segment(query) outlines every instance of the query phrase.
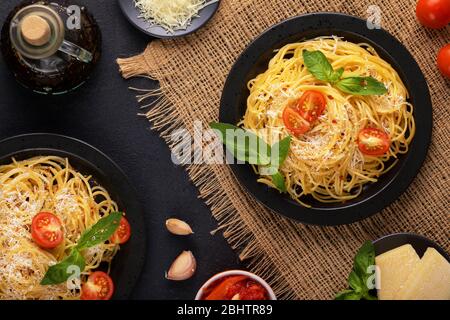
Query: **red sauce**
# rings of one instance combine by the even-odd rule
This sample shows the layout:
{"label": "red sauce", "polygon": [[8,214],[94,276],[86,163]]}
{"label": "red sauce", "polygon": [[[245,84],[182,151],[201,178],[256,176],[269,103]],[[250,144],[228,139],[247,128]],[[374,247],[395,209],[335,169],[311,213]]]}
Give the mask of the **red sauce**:
{"label": "red sauce", "polygon": [[269,296],[267,290],[259,283],[252,279],[245,276],[229,276],[220,279],[214,282],[204,290],[201,300],[231,300],[238,297],[241,300],[269,300]]}

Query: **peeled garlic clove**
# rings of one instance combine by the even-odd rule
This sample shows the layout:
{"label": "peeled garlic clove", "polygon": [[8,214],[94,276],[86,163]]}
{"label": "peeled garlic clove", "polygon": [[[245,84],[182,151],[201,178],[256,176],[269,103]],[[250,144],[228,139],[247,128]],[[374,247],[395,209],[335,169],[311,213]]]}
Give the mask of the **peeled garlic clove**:
{"label": "peeled garlic clove", "polygon": [[186,280],[192,277],[196,270],[197,265],[196,260],[191,251],[184,251],[178,256],[172,264],[169,270],[166,274],[166,279],[170,280],[179,281]]}
{"label": "peeled garlic clove", "polygon": [[193,234],[193,232],[190,226],[185,222],[181,220],[172,218],[173,219],[168,219],[166,222],[166,227],[170,233],[177,235],[188,235]]}

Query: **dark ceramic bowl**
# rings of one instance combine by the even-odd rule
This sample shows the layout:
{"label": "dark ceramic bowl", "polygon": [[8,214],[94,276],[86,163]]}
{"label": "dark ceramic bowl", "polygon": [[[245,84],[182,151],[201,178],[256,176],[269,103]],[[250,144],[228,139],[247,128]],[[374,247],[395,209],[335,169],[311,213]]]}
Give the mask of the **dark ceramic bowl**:
{"label": "dark ceramic bowl", "polygon": [[111,276],[115,285],[114,299],[125,299],[129,298],[142,270],[145,260],[146,237],[145,230],[145,224],[140,204],[136,196],[136,192],[121,169],[107,156],[95,148],[79,140],[63,136],[51,134],[27,134],[6,139],[0,142],[0,165],[9,164],[12,157],[21,160],[37,156],[53,155],[68,158],[72,166],[78,171],[86,175],[91,175],[94,181],[107,189],[113,199],[118,203],[119,209],[126,210],[127,218],[132,228],[132,235],[129,241],[123,245],[113,260],[111,267]]}
{"label": "dark ceramic bowl", "polygon": [[318,225],[339,225],[352,223],[368,217],[383,209],[397,199],[407,188],[417,174],[426,156],[432,133],[432,105],[429,92],[425,78],[415,60],[405,47],[395,38],[384,30],[368,30],[366,21],[356,17],[335,13],[314,13],[300,16],[282,22],[272,27],[252,42],[238,59],[231,70],[223,90],[220,109],[220,122],[235,124],[241,120],[245,113],[248,94],[247,82],[267,69],[268,63],[274,55],[274,51],[289,43],[301,41],[321,36],[339,36],[351,42],[370,44],[382,58],[389,62],[399,74],[410,94],[409,102],[415,106],[414,114],[417,130],[408,153],[399,157],[399,161],[392,170],[379,178],[378,182],[366,185],[361,195],[355,199],[343,203],[325,204],[311,198],[303,199],[313,207],[305,208],[286,195],[282,195],[277,191],[257,182],[257,177],[249,165],[236,164],[230,165],[237,179],[245,189],[264,205],[276,212],[285,216],[304,223]]}
{"label": "dark ceramic bowl", "polygon": [[157,25],[152,25],[147,21],[139,17],[140,13],[134,4],[134,0],[118,0],[121,10],[129,22],[139,30],[144,33],[153,37],[160,38],[173,38],[185,36],[193,33],[204,26],[214,15],[218,9],[220,4],[220,1],[213,3],[199,11],[198,16],[193,18],[190,25],[184,30],[178,30],[173,33],[169,33],[163,28]]}
{"label": "dark ceramic bowl", "polygon": [[431,247],[435,249],[444,257],[450,262],[450,256],[440,245],[433,241],[423,236],[411,233],[398,233],[394,234],[388,235],[376,240],[373,242],[375,249],[376,256],[406,244],[410,244],[416,251],[421,258],[427,249],[427,248]]}

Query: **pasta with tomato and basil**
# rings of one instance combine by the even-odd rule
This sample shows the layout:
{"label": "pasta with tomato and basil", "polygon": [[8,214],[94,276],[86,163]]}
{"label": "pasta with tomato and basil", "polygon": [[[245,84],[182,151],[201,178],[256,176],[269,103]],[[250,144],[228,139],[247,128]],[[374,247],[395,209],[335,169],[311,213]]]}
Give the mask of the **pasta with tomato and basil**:
{"label": "pasta with tomato and basil", "polygon": [[[250,92],[245,115],[239,126],[258,135],[270,146],[291,135],[289,154],[279,170],[285,181],[285,189],[293,199],[306,206],[305,198],[309,196],[323,203],[347,201],[358,197],[366,184],[376,182],[379,177],[395,166],[399,155],[407,152],[415,133],[415,124],[412,105],[408,101],[408,92],[400,77],[391,65],[380,57],[369,44],[356,44],[337,37],[321,37],[307,41],[289,44],[278,50],[270,62],[266,71],[250,81],[248,87]],[[259,182],[280,189],[272,176],[262,174],[261,167],[255,166],[260,175]]]}
{"label": "pasta with tomato and basil", "polygon": [[[113,285],[108,273],[109,267],[121,244],[125,243],[130,235],[130,226],[105,188],[99,185],[89,176],[85,176],[74,169],[67,159],[55,156],[42,156],[20,161],[13,159],[10,164],[0,166],[0,299],[110,299],[113,293]],[[71,275],[75,275],[78,267],[80,286],[68,281]],[[106,272],[98,270],[103,264],[107,265]]]}

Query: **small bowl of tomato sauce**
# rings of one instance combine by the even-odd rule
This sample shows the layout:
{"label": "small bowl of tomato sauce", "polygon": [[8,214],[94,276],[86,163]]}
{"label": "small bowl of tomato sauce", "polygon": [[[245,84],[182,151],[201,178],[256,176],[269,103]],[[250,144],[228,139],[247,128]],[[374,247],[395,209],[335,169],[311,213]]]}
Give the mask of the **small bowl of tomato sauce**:
{"label": "small bowl of tomato sauce", "polygon": [[195,300],[276,300],[276,296],[270,286],[262,278],[250,272],[238,270],[232,270],[217,274],[211,278],[201,287],[196,296]]}

